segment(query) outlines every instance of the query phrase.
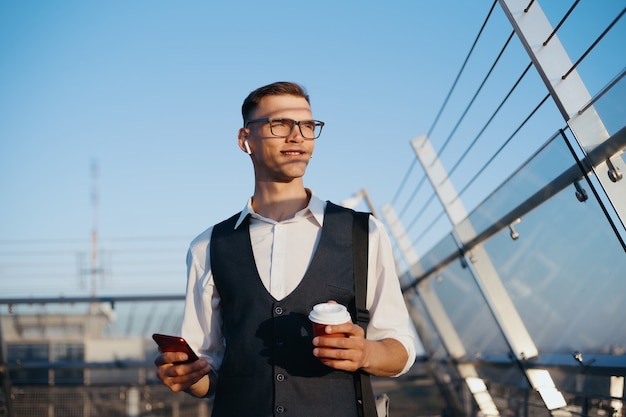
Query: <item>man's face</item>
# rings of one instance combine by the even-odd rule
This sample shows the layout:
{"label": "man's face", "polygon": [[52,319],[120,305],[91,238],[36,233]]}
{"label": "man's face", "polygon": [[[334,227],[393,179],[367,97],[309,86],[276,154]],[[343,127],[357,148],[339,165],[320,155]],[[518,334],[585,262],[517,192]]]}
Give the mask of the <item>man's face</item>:
{"label": "man's face", "polygon": [[[246,139],[252,152],[251,158],[254,164],[256,181],[281,182],[289,182],[304,175],[307,166],[313,152],[315,140],[304,139],[298,126],[295,125],[289,136],[284,138],[272,136],[269,123],[263,122],[249,123],[247,128],[240,129],[239,136],[239,144],[243,151],[243,143]],[[249,120],[267,118],[275,119],[280,117],[297,121],[313,119],[310,106],[304,98],[288,95],[280,95],[278,96],[267,96],[263,98],[258,106],[251,116]]]}

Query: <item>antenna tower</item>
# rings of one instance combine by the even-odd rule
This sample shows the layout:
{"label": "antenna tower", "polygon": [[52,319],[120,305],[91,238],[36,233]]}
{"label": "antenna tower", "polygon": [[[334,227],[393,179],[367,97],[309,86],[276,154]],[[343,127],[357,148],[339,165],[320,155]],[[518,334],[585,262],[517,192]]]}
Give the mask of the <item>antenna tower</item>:
{"label": "antenna tower", "polygon": [[96,160],[92,160],[91,166],[92,184],[92,213],[93,217],[92,221],[91,258],[89,272],[90,270],[91,284],[91,296],[96,298],[97,292],[97,280],[100,269],[98,263],[98,206],[99,202],[98,187],[98,165]]}

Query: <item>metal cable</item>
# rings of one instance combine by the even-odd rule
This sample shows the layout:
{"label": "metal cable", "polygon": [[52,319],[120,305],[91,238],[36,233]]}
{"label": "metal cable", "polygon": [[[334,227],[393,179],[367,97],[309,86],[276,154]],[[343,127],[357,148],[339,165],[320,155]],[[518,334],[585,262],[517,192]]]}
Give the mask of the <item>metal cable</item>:
{"label": "metal cable", "polygon": [[583,113],[603,96],[604,94],[612,89],[614,85],[618,83],[626,74],[626,68],[625,68],[606,86],[594,97],[580,110],[578,112],[579,116]]}
{"label": "metal cable", "polygon": [[417,245],[421,240],[424,236],[425,237],[428,232],[441,218],[445,213],[445,211],[443,211],[439,213],[439,214],[427,228],[423,230],[423,231],[419,237],[415,240],[412,243],[413,246],[417,246]]}
{"label": "metal cable", "polygon": [[548,93],[537,106],[533,110],[520,125],[501,146],[474,176],[459,192],[455,200],[459,198],[494,160],[497,156],[515,136],[521,129],[539,109],[547,100],[551,96]]}
{"label": "metal cable", "polygon": [[561,78],[565,80],[569,75],[595,47],[602,39],[612,28],[621,18],[626,12],[626,7],[621,12],[596,40],[583,54],[576,62]]}
{"label": "metal cable", "polygon": [[[424,175],[414,190],[412,194],[401,211],[400,212],[399,216],[402,217],[402,216],[406,211],[424,183],[426,178]],[[416,158],[415,161],[417,160]]]}
{"label": "metal cable", "polygon": [[406,229],[408,231],[413,227],[425,211],[426,209],[434,199],[436,195],[434,192],[433,193],[429,199],[423,204],[419,212],[418,213],[413,219]]}
{"label": "metal cable", "polygon": [[552,38],[557,32],[565,21],[569,16],[574,9],[578,4],[580,0],[576,0],[573,5],[572,5],[568,11],[557,25],[553,31],[543,43],[543,46],[546,46]]}
{"label": "metal cable", "polygon": [[409,177],[417,162],[417,158],[414,158],[411,164],[399,186],[397,191],[392,200],[392,204],[395,204],[398,198],[400,193],[404,187]]}
{"label": "metal cable", "polygon": [[486,75],[459,119],[450,133],[446,139],[442,147],[438,153],[441,156],[449,143],[452,137],[462,122],[469,111],[471,107],[486,83],[509,44],[515,33],[516,32],[512,31]]}
{"label": "metal cable", "polygon": [[[497,3],[497,0],[494,1],[478,33],[457,75],[455,80],[433,122],[427,134],[428,137],[430,137],[442,114],[465,68],[473,51],[476,46],[489,19]],[[394,197],[392,203],[396,202],[401,192],[405,185],[410,174],[414,168],[417,161],[414,160],[409,168]],[[413,194],[417,194],[417,188]]]}
{"label": "metal cable", "polygon": [[465,158],[469,152],[477,142],[482,135],[486,129],[491,123],[497,114],[501,109],[513,92],[517,87],[532,66],[532,63],[529,63],[521,75],[502,101],[475,138],[473,140],[470,145],[457,161],[450,171],[449,170],[448,176],[451,176],[456,169]]}
{"label": "metal cable", "polygon": [[452,94],[469,59],[472,54],[475,47],[495,7],[497,0],[492,4],[492,5],[486,18],[478,34],[475,39],[473,44],[469,52],[466,57],[464,62],[456,77],[456,78],[443,103],[432,125],[428,132],[428,137],[430,137],[436,125]]}

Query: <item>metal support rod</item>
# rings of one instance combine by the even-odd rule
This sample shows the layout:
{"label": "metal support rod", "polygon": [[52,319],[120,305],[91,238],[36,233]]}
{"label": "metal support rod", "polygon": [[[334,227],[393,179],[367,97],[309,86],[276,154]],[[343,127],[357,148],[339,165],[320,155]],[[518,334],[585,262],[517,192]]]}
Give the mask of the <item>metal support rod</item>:
{"label": "metal support rod", "polygon": [[[574,65],[556,34],[545,47],[542,42],[554,30],[538,3],[527,13],[522,13],[526,0],[498,0],[545,85],[552,99],[573,133],[575,142],[590,159],[596,148],[602,147],[611,136],[602,119],[591,103],[592,98],[579,74],[575,69],[582,58]],[[597,165],[593,164],[594,172],[621,224],[621,230],[626,230],[626,195],[623,182],[617,180],[620,172],[626,172],[626,164],[617,154],[623,152],[623,148],[613,154],[609,161],[614,169],[608,166],[606,159]],[[599,41],[625,13],[624,8],[589,50],[593,48]],[[583,107],[585,112],[579,112]]]}

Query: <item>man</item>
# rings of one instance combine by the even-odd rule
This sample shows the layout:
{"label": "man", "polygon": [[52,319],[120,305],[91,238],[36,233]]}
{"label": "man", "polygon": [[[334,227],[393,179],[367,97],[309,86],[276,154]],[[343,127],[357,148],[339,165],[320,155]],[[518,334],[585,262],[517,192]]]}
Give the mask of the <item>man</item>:
{"label": "man", "polygon": [[313,305],[330,300],[349,305],[354,303],[351,248],[351,212],[321,200],[303,185],[303,177],[324,123],[313,119],[308,95],[300,85],[279,81],[250,92],[242,106],[243,126],[238,133],[238,146],[253,162],[255,181],[254,193],[242,212],[202,233],[191,243],[187,259],[188,279],[182,335],[202,359],[189,364],[176,363],[187,359],[184,353],[162,353],[155,359],[159,377],[173,392],[186,391],[199,397],[215,393],[213,416],[357,416],[353,373],[363,371],[376,376],[397,376],[407,371],[413,363],[416,349],[409,318],[400,290],[389,240],[381,223],[370,215],[367,307],[371,316],[365,340],[362,328],[353,323],[327,326],[326,333],[344,333],[346,337],[313,337],[307,315]]}

